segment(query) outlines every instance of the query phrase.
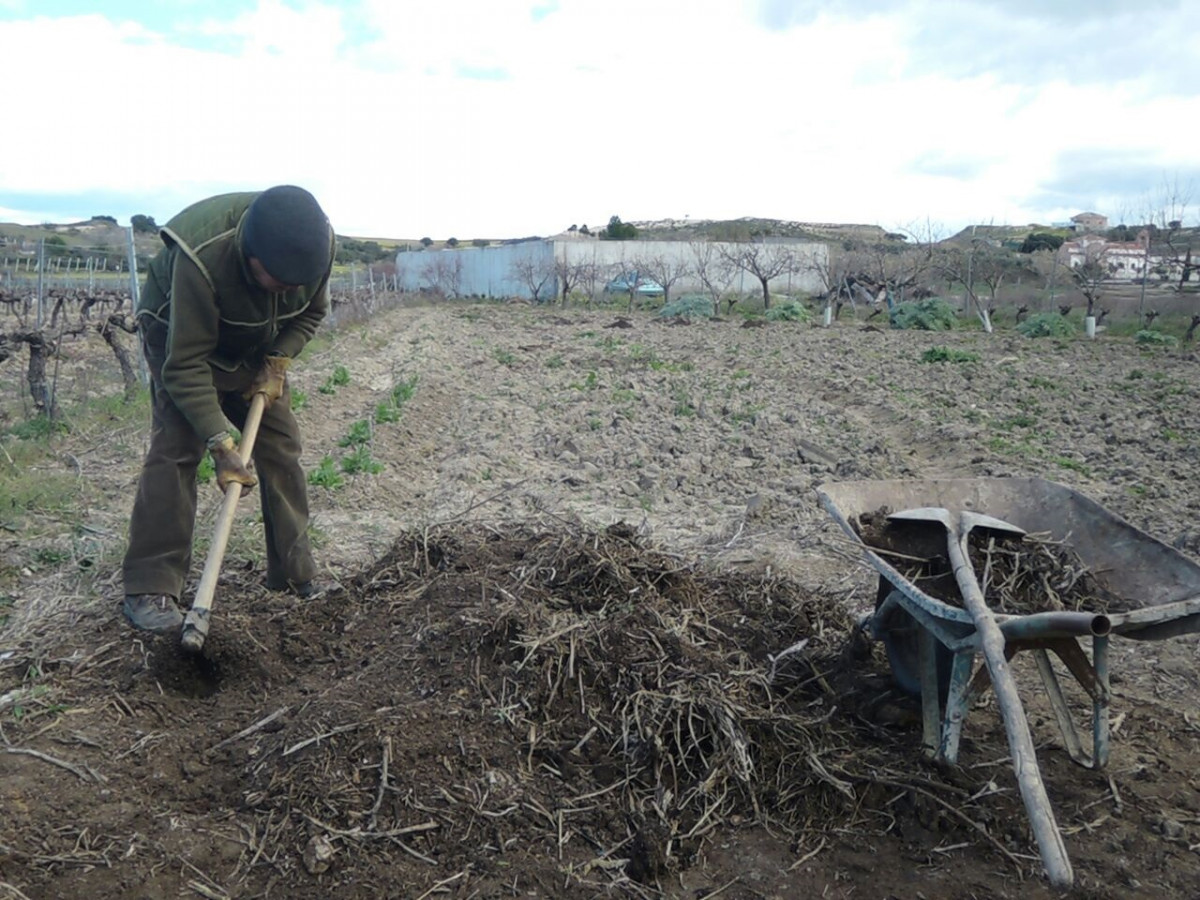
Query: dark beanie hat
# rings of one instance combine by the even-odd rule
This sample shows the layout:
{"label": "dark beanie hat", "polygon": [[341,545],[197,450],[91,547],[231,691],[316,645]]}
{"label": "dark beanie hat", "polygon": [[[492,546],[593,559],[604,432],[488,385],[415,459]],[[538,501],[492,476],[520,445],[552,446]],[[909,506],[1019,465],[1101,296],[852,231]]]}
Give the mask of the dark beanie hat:
{"label": "dark beanie hat", "polygon": [[331,239],[328,219],[311,193],[297,186],[283,185],[265,190],[254,199],[246,212],[242,225],[242,249],[247,258],[255,256],[273,278],[286,285],[303,285],[319,280],[326,272],[330,263]]}

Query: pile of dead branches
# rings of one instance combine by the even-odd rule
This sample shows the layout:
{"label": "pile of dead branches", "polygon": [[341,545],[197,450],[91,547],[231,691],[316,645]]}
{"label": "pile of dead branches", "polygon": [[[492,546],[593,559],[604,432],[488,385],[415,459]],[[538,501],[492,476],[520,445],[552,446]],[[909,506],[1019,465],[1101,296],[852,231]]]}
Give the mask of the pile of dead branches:
{"label": "pile of dead branches", "polygon": [[[1082,611],[1100,613],[1120,611],[1129,604],[1107,586],[1101,574],[1084,564],[1070,543],[1053,539],[1049,533],[1033,533],[1022,536],[989,534],[982,528],[971,532],[967,543],[971,561],[989,607],[998,612],[1017,615],[1054,611]],[[861,517],[857,527],[864,544],[878,551],[906,578],[930,596],[959,608],[964,605],[946,553],[944,531],[926,525],[887,520],[888,510],[881,510]]]}
{"label": "pile of dead branches", "polygon": [[[374,636],[372,656],[353,668],[353,680],[306,705],[304,718],[289,717],[246,770],[248,803],[289,825],[279,836],[295,847],[316,829],[375,852],[428,860],[479,840],[490,853],[511,845],[537,849],[583,881],[599,875],[648,883],[691,863],[708,834],[736,822],[769,821],[790,829],[812,821],[848,823],[861,815],[862,786],[886,781],[888,749],[864,753],[858,726],[834,715],[842,699],[830,684],[849,629],[844,612],[832,597],[809,594],[789,580],[705,572],[678,557],[645,549],[625,525],[601,533],[437,530],[402,537],[388,556],[357,580],[365,623],[347,624],[347,635]],[[429,697],[429,705],[398,702],[394,690],[401,673]],[[401,637],[380,640],[388,622],[402,622]]]}

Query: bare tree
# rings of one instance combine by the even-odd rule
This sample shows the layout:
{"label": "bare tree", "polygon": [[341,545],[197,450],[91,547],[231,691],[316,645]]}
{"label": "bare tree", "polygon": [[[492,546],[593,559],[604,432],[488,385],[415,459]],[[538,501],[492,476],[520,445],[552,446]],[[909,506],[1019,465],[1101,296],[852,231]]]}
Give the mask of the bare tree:
{"label": "bare tree", "polygon": [[1092,241],[1082,244],[1083,258],[1079,264],[1071,267],[1070,273],[1074,283],[1086,300],[1086,316],[1094,317],[1096,304],[1100,298],[1106,281],[1111,277],[1111,266],[1107,258],[1107,241]]}
{"label": "bare tree", "polygon": [[693,259],[693,270],[697,278],[712,299],[714,314],[719,316],[721,299],[729,293],[737,270],[723,254],[717,252],[713,244],[707,241],[693,241],[689,243]]}
{"label": "bare tree", "polygon": [[[1169,179],[1165,178],[1156,193],[1145,200],[1145,226],[1150,232],[1167,273],[1172,277],[1177,277],[1179,287],[1191,280],[1192,273],[1200,272],[1200,265],[1184,227],[1190,211],[1194,191],[1191,183],[1180,184],[1177,178]],[[1147,263],[1151,251],[1147,248]]]}
{"label": "bare tree", "polygon": [[594,301],[600,288],[600,283],[604,275],[604,267],[597,261],[594,249],[591,258],[580,264],[580,274],[579,283],[583,288],[588,298],[589,304]]}
{"label": "bare tree", "polygon": [[554,291],[555,268],[554,263],[528,256],[515,260],[511,265],[510,270],[513,277],[521,282],[528,290],[535,303],[544,303],[543,295]]}
{"label": "bare tree", "polygon": [[796,270],[797,263],[795,253],[789,245],[776,243],[771,244],[755,242],[724,246],[720,252],[729,264],[755,277],[761,284],[764,309],[770,309],[770,298],[769,283],[772,279]]}
{"label": "bare tree", "polygon": [[663,287],[663,306],[670,302],[670,296],[673,286],[681,279],[692,273],[692,268],[689,261],[680,254],[655,254],[644,255],[640,258],[638,267],[639,273],[649,277]]}
{"label": "bare tree", "polygon": [[931,295],[925,282],[934,265],[934,249],[938,242],[937,230],[932,223],[926,222],[921,226],[888,233],[883,241],[867,242],[855,241],[848,248],[855,253],[858,265],[853,277],[855,282],[874,297],[876,304],[887,300],[888,306],[905,301],[907,295]]}
{"label": "bare tree", "polygon": [[[975,237],[974,228],[967,247],[955,246],[942,249],[934,254],[934,269],[950,282],[958,284],[964,289],[967,306],[976,313],[986,333],[993,333],[991,310],[996,308],[999,291],[1003,284],[1023,268],[1016,254],[983,237]],[[980,284],[986,289],[987,303],[979,289]]]}
{"label": "bare tree", "polygon": [[434,258],[427,263],[426,272],[432,289],[443,297],[452,298],[457,298],[461,291],[463,272],[462,256],[456,251],[440,251],[435,254]]}
{"label": "bare tree", "polygon": [[589,274],[589,266],[594,265],[587,262],[573,262],[568,260],[565,254],[561,256],[556,256],[554,263],[554,272],[558,287],[561,305],[565,307],[568,297],[573,289],[587,282]]}
{"label": "bare tree", "polygon": [[870,305],[874,297],[856,276],[864,267],[860,253],[852,246],[839,245],[830,247],[826,254],[816,256],[807,266],[817,276],[823,287],[822,296],[826,309],[832,309],[831,318],[838,318],[844,304],[848,301],[856,314],[859,300]]}

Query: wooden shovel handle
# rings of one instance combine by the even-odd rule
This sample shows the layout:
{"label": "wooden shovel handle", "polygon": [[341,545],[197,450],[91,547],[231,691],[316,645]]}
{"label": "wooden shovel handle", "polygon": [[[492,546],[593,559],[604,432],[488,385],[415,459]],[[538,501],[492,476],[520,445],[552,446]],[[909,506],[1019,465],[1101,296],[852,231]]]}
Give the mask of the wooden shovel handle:
{"label": "wooden shovel handle", "polygon": [[[239,483],[233,482],[226,486],[223,502],[217,519],[209,552],[193,604],[185,618],[181,639],[184,649],[197,653],[202,647],[209,628],[209,612],[211,608],[220,571],[243,486]],[[265,407],[266,398],[264,393],[258,392],[253,396],[247,416],[238,452],[244,464],[249,464]]]}

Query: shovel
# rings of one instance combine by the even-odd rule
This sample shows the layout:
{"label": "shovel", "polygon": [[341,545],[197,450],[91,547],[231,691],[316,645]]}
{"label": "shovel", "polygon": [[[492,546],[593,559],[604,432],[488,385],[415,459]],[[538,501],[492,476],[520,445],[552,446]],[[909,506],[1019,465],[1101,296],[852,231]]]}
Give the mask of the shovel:
{"label": "shovel", "polygon": [[[243,485],[236,483],[227,485],[211,543],[210,549],[192,607],[185,616],[181,634],[181,646],[184,651],[193,654],[201,651],[210,627],[210,613],[220,570]],[[249,463],[265,406],[266,398],[264,393],[258,392],[253,396],[246,419],[238,451],[244,464]]]}
{"label": "shovel", "polygon": [[1024,529],[990,516],[967,511],[954,514],[944,508],[926,507],[906,510],[890,515],[889,520],[913,521],[937,523],[946,528],[949,560],[967,609],[972,616],[1003,720],[1021,795],[1050,881],[1057,886],[1070,886],[1073,881],[1072,868],[1042,780],[1031,735],[1016,684],[1005,654],[1005,639],[978,583],[968,552],[968,537],[972,529],[979,527],[1008,534],[1025,535]]}

